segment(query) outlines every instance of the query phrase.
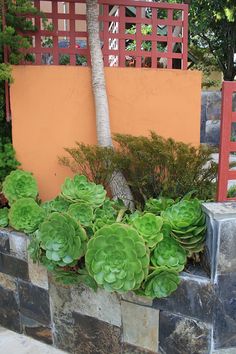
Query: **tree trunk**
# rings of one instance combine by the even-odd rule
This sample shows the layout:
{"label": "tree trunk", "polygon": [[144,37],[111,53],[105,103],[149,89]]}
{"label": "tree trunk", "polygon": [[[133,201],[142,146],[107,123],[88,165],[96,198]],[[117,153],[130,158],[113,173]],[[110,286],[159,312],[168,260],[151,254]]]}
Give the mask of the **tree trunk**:
{"label": "tree trunk", "polygon": [[[103,58],[99,33],[99,22],[98,18],[99,12],[99,6],[97,0],[86,0],[87,25],[87,29],[89,40],[90,53],[91,57],[92,81],[92,86],[94,98],[96,115],[97,141],[99,145],[104,147],[113,146],[112,142],[110,126],[109,110],[106,87],[104,69]],[[133,198],[129,187],[123,175],[119,171],[115,171],[112,176],[110,184],[111,191],[114,198],[122,199],[126,206],[133,208]]]}

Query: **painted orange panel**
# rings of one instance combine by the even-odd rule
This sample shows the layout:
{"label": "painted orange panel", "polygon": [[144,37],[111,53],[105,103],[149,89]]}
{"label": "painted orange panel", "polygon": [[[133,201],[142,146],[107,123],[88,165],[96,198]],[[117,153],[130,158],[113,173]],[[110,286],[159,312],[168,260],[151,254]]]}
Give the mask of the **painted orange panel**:
{"label": "painted orange panel", "polygon": [[[54,197],[60,191],[60,185],[66,176],[71,174],[68,169],[58,165],[58,157],[64,154],[63,147],[74,147],[74,142],[78,141],[92,144],[96,143],[95,113],[91,88],[91,76],[90,69],[85,67],[45,66],[16,66],[13,71],[14,83],[11,88],[11,101],[13,117],[13,141],[18,157],[24,169],[32,171],[39,181],[40,195],[43,200]],[[200,134],[200,116],[201,76],[199,72],[175,70],[120,68],[105,68],[109,101],[112,132],[128,133],[135,135],[148,135],[150,130],[154,130],[160,135],[196,145],[199,144]]]}

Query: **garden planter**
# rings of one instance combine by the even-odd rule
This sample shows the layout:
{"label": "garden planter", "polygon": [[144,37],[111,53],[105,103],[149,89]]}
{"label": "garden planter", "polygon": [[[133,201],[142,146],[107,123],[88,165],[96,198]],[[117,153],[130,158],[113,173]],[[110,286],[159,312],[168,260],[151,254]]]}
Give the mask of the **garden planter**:
{"label": "garden planter", "polygon": [[51,276],[47,276],[45,269],[31,262],[27,253],[27,237],[23,234],[7,229],[0,229],[0,324],[19,333],[23,333],[72,353],[89,354],[116,354],[120,353],[131,354],[159,353],[174,354],[192,354],[225,353],[224,349],[232,347],[232,353],[236,353],[236,204],[230,203],[208,203],[203,206],[208,217],[207,250],[205,254],[205,262],[204,269],[209,269],[208,274],[198,267],[191,269],[189,273],[183,272],[181,276],[181,283],[177,291],[167,298],[151,300],[129,293],[122,295],[111,294],[101,290],[96,293],[84,286],[65,286],[57,284]]}

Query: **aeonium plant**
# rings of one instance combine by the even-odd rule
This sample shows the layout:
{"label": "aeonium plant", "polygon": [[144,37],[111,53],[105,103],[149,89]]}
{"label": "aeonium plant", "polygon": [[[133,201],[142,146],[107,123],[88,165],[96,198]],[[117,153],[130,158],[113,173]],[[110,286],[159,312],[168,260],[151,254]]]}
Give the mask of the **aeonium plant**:
{"label": "aeonium plant", "polygon": [[[21,192],[27,190],[26,181],[29,177],[28,172],[17,186],[22,185],[20,194],[18,187],[14,189],[15,183],[8,179],[6,185],[12,182],[10,200],[12,201],[10,209],[2,209],[0,215],[0,227],[6,227],[8,222],[17,230],[27,233],[30,237],[29,252],[34,262],[40,262],[55,275],[55,279],[65,284],[85,283],[95,289],[99,287],[111,292],[121,292],[133,291],[139,294],[153,298],[159,298],[168,296],[177,289],[180,282],[179,274],[184,268],[190,251],[202,249],[204,241],[205,219],[201,209],[201,203],[196,199],[176,201],[166,198],[152,199],[146,202],[146,208],[142,210],[137,210],[131,213],[120,201],[113,201],[109,199],[103,186],[90,182],[85,176],[77,175],[72,179],[67,178],[61,189],[61,194],[53,199],[40,204],[39,200],[28,197],[20,198]],[[36,196],[35,188],[29,183],[31,192],[23,192]]]}

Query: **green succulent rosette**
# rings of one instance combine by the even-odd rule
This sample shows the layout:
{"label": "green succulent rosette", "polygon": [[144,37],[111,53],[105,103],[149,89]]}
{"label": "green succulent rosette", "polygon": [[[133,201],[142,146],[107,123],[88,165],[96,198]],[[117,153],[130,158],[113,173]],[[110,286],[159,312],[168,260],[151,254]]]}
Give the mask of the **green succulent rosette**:
{"label": "green succulent rosette", "polygon": [[170,237],[164,237],[164,239],[159,243],[157,245],[153,251],[151,258],[151,262],[153,266],[158,267],[164,267],[175,270],[175,271],[179,272],[183,270],[187,261],[187,255],[185,250],[181,247],[179,243],[172,238]]}
{"label": "green succulent rosette", "polygon": [[11,207],[9,214],[9,223],[15,230],[26,232],[24,233],[30,234],[37,230],[40,224],[44,219],[46,215],[45,210],[36,203],[34,199],[30,198],[21,198],[16,201]]}
{"label": "green succulent rosette", "polygon": [[163,219],[159,216],[149,213],[145,213],[144,215],[136,217],[133,219],[132,224],[134,227],[143,238],[149,248],[151,248],[155,247],[157,243],[161,241],[163,239],[163,235],[161,231],[161,230],[163,223]]}
{"label": "green succulent rosette", "polygon": [[144,291],[145,296],[152,298],[152,299],[157,298],[161,298],[169,296],[172,293],[177,289],[180,282],[180,277],[179,279],[178,273],[172,270],[163,268],[159,268],[149,275],[147,281],[145,282]]}
{"label": "green succulent rosette", "polygon": [[57,196],[57,197],[49,201],[44,202],[41,206],[44,208],[47,214],[48,215],[53,212],[67,212],[68,209],[71,204],[71,203],[59,196]]}
{"label": "green succulent rosette", "polygon": [[108,199],[107,198],[99,209],[98,207],[95,211],[95,218],[98,219],[114,220],[115,221],[118,214],[118,206],[117,206],[115,201],[112,201]]}
{"label": "green succulent rosette", "polygon": [[21,198],[29,198],[27,197],[34,199],[37,197],[38,193],[38,189],[36,181],[32,174],[28,172],[20,170],[15,170],[10,173],[5,179],[2,185],[2,191],[4,195],[7,199],[10,205],[11,205],[16,201]]}
{"label": "green succulent rosette", "polygon": [[102,185],[96,185],[95,183],[89,182],[85,176],[81,175],[75,175],[73,179],[66,178],[64,183],[61,188],[61,196],[67,200],[74,203],[84,202],[95,208],[101,206],[105,200],[106,196],[106,191]]}
{"label": "green succulent rosette", "polygon": [[166,210],[166,209],[171,206],[176,202],[172,199],[163,197],[161,197],[157,199],[153,198],[148,199],[145,204],[145,211],[148,212],[152,213],[156,215],[160,215],[162,211]]}
{"label": "green succulent rosette", "polygon": [[143,238],[139,235],[137,231],[130,226],[118,223],[107,226],[105,226],[98,230],[88,243],[87,251],[85,257],[86,267],[91,275],[99,285],[108,291],[126,292],[135,289],[139,288],[143,280],[147,277],[150,258],[148,249],[145,245]]}
{"label": "green succulent rosette", "polygon": [[161,214],[165,222],[170,224],[171,229],[171,233],[174,238],[180,243],[182,247],[189,251],[190,254],[196,252],[202,251],[204,247],[206,226],[205,221],[205,216],[202,210],[200,201],[196,199],[191,200],[182,200],[176,204],[167,209]]}
{"label": "green succulent rosette", "polygon": [[87,241],[87,236],[84,229],[75,220],[75,219],[65,213],[65,214],[54,212],[40,225],[38,234],[37,236],[40,243],[40,247],[47,253],[45,255],[48,260],[61,267],[65,266],[70,265],[75,261],[79,260],[85,253]]}
{"label": "green succulent rosette", "polygon": [[0,209],[0,227],[4,227],[8,226],[9,221],[8,218],[8,208],[5,207],[5,208]]}
{"label": "green succulent rosette", "polygon": [[91,225],[93,221],[94,217],[93,208],[89,205],[85,203],[74,203],[76,204],[71,204],[69,208],[67,213],[72,217],[81,223],[81,225],[87,227]]}

